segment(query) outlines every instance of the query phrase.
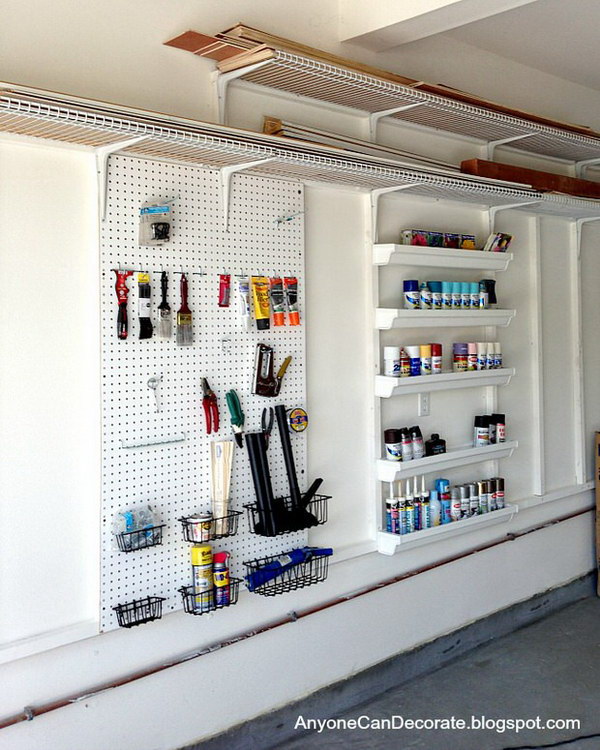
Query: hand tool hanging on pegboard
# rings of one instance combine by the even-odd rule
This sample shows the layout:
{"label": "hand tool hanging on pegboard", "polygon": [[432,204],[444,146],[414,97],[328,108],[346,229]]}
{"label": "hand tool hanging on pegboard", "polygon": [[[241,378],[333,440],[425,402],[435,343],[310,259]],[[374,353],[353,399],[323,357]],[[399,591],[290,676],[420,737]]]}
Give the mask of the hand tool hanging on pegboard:
{"label": "hand tool hanging on pegboard", "polygon": [[137,279],[138,285],[138,302],[139,336],[140,339],[147,339],[152,337],[153,327],[150,315],[151,309],[151,296],[150,275],[147,273],[138,273]]}
{"label": "hand tool hanging on pegboard", "polygon": [[235,390],[231,390],[226,393],[226,401],[230,414],[230,418],[233,429],[235,441],[240,448],[242,447],[243,443],[242,437],[245,420],[245,416],[242,410],[239,398]]}
{"label": "hand tool hanging on pegboard", "polygon": [[128,334],[128,327],[127,304],[129,290],[126,283],[128,278],[133,275],[133,271],[125,271],[114,269],[113,270],[117,277],[115,286],[118,302],[117,329],[117,334],[118,338],[123,340],[127,338]]}
{"label": "hand tool hanging on pegboard", "polygon": [[216,433],[219,429],[219,412],[217,398],[215,394],[210,387],[206,378],[202,378],[201,382],[203,394],[202,402],[205,420],[206,434]]}
{"label": "hand tool hanging on pegboard", "polygon": [[161,301],[158,307],[159,321],[158,335],[161,340],[170,339],[172,334],[172,317],[171,308],[167,300],[168,279],[166,271],[162,271],[161,276]]}
{"label": "hand tool hanging on pegboard", "polygon": [[188,281],[185,273],[182,273],[180,282],[181,304],[180,308],[177,314],[177,345],[182,346],[187,346],[192,345],[193,341],[192,324],[192,313],[188,305]]}
{"label": "hand tool hanging on pegboard", "polygon": [[274,360],[273,348],[264,344],[258,344],[256,349],[252,393],[256,395],[267,397],[274,397],[278,395],[280,391],[283,378],[292,358],[291,356],[286,357],[275,376],[273,358]]}

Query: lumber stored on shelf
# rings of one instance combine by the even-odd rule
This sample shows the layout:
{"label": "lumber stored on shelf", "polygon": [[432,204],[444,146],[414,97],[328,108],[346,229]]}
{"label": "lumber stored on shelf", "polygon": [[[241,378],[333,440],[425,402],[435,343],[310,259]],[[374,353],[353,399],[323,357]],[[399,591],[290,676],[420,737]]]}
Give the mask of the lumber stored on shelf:
{"label": "lumber stored on shelf", "polygon": [[476,176],[527,184],[541,191],[548,192],[558,192],[588,198],[600,198],[600,183],[592,181],[574,178],[563,175],[514,166],[506,164],[476,159],[472,159],[461,162],[461,172]]}

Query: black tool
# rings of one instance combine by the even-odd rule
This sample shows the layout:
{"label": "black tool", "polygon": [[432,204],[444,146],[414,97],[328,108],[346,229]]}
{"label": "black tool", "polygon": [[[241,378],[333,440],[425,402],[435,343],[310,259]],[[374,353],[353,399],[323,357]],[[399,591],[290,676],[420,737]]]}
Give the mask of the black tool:
{"label": "black tool", "polygon": [[248,453],[257,502],[256,506],[260,522],[256,526],[256,533],[268,536],[273,536],[282,531],[287,530],[286,513],[283,502],[278,498],[274,499],[266,450],[266,444],[263,432],[245,433],[245,442]]}
{"label": "black tool", "polygon": [[274,411],[272,407],[268,407],[263,409],[261,417],[261,427],[263,434],[265,437],[265,444],[268,449],[269,443],[274,421]]}
{"label": "black tool", "polygon": [[264,344],[258,344],[256,350],[252,394],[268,397],[274,397],[278,395],[280,391],[283,377],[292,358],[291,356],[286,357],[275,376],[274,372],[273,355],[273,348]]}

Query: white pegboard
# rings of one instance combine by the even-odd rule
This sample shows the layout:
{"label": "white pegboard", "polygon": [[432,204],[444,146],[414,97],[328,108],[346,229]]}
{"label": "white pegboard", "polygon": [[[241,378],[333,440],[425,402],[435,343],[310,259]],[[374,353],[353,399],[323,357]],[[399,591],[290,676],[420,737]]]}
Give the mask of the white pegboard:
{"label": "white pegboard", "polygon": [[[238,174],[233,177],[229,229],[224,230],[217,171],[113,155],[110,160],[106,218],[101,227],[101,282],[103,411],[102,468],[101,630],[118,627],[112,606],[150,595],[164,596],[163,614],[183,607],[177,588],[191,583],[190,545],[183,540],[179,518],[210,507],[209,437],[205,433],[200,379],[205,376],[218,397],[221,424],[217,439],[233,439],[224,393],[233,388],[238,392],[246,418],[245,430],[259,430],[262,408],[282,403],[289,407],[305,404],[305,383],[303,189],[299,184]],[[153,324],[160,299],[160,270],[169,274],[168,298],[174,317],[179,305],[179,283],[181,269],[188,275],[194,338],[193,347],[177,347],[174,328],[171,341],[138,339],[137,276],[129,277],[129,339],[119,340],[116,334],[117,303],[114,268],[151,272]],[[246,332],[241,328],[234,293],[235,274],[298,276],[301,326]],[[166,525],[163,545],[128,553],[113,549],[111,523],[120,509],[151,504]],[[243,577],[242,561],[278,553],[306,543],[306,531],[268,539],[250,533],[244,510],[237,535],[211,543],[214,550],[231,552],[231,575]],[[173,198],[172,240],[163,247],[138,247],[138,210],[145,201]],[[269,399],[251,395],[255,347],[260,341],[275,347],[275,371],[288,353],[292,358],[279,397]],[[255,499],[247,453],[235,445],[230,508],[238,510]],[[269,450],[271,474],[275,495],[288,495],[285,468],[275,422]],[[291,436],[301,489],[306,489],[306,437]],[[218,308],[218,275],[232,273],[232,302],[230,308]],[[185,442],[138,448],[123,448],[121,444],[163,439],[185,433]],[[163,375],[158,391],[161,412],[155,413],[154,396],[146,381],[153,375]],[[278,223],[277,219],[292,215],[294,220]],[[228,351],[223,351],[222,340],[229,340]],[[234,607],[220,616],[232,616]]]}

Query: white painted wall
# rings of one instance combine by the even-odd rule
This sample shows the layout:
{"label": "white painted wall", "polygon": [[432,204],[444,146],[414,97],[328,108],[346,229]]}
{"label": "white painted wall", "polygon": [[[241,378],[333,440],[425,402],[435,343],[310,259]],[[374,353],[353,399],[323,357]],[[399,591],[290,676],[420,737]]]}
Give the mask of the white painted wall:
{"label": "white painted wall", "polygon": [[[2,262],[18,280],[2,289],[6,309],[17,310],[22,299],[34,299],[27,327],[40,333],[38,305],[52,311],[53,333],[23,343],[8,315],[2,319],[3,355],[6,342],[12,359],[2,356],[2,425],[18,418],[38,427],[30,452],[22,435],[16,452],[12,435],[3,434],[3,487],[23,492],[19,505],[3,497],[0,554],[12,552],[0,575],[1,596],[17,596],[16,585],[39,585],[31,566],[35,551],[45,548],[57,564],[50,582],[61,604],[44,603],[44,629],[91,616],[84,582],[94,581],[95,535],[87,536],[97,507],[98,341],[89,332],[97,329],[94,243],[92,232],[94,194],[87,155],[2,142],[0,226],[12,225],[14,233],[3,237]],[[362,598],[144,680],[0,732],[0,748],[55,750],[86,744],[90,749],[172,749],[286,702],[408,648],[587,572],[592,566],[592,525],[587,515]],[[336,3],[311,2],[290,6],[271,2],[233,3],[147,0],[143,16],[134,0],[85,5],[69,0],[39,5],[34,16],[14,0],[6,2],[0,41],[2,77],[13,81],[211,120],[210,63],[160,44],[189,27],[211,32],[238,20],[414,76],[439,80],[548,114],[591,123],[600,95],[464,46],[452,50],[418,41],[394,58],[353,50],[336,42]],[[369,254],[365,251],[364,198],[356,193],[309,187],[306,192],[308,395],[311,418],[309,457],[310,475],[324,474],[333,499],[330,523],[312,536],[348,555],[353,544],[363,549],[372,529],[370,443],[366,436],[372,404],[365,396],[374,363],[368,359]],[[453,554],[495,537],[491,528],[387,558],[373,553],[335,564],[327,583],[270,601],[244,594],[238,606],[213,618],[194,618],[178,613],[143,628],[108,633],[0,666],[0,718],[33,704],[52,700],[221,640],[284,615]],[[502,468],[523,508],[510,528],[524,528],[589,505],[591,492],[570,487],[573,475],[568,395],[573,377],[565,363],[566,332],[567,228],[560,221],[542,220],[542,260],[545,396],[548,416],[545,439],[549,494],[542,503],[532,499],[531,460],[535,446],[528,431],[532,389],[531,306],[530,221],[512,211],[498,219],[499,228],[516,231],[516,260],[501,284],[503,302],[520,310],[513,327],[501,335],[508,363],[520,372],[499,400],[522,447]],[[265,113],[352,133],[364,133],[364,123],[353,115],[234,87],[229,122],[258,129]],[[485,233],[484,215],[476,209],[390,198],[382,202],[382,240],[418,220],[434,227],[473,226],[482,237]],[[596,227],[584,230],[584,296],[588,433],[598,427],[597,378],[600,356],[595,334],[595,281],[600,273]],[[384,141],[429,152],[451,161],[478,154],[474,145],[383,123],[380,132]],[[448,440],[463,438],[473,405],[465,391],[451,402],[436,398],[428,425],[437,426],[448,406],[456,422],[445,429]],[[69,520],[68,534],[58,550],[29,535],[20,509],[32,508],[40,524],[60,516]],[[50,210],[60,218],[65,236],[49,238],[40,217]],[[51,383],[35,389],[35,403],[13,394],[33,387],[35,373],[52,375]],[[21,597],[25,636],[35,632],[36,614]],[[71,336],[66,298],[85,312]],[[382,293],[391,298],[399,275],[391,269],[382,276]],[[74,411],[62,410],[57,380],[68,383]],[[18,637],[17,619],[0,620],[2,639]],[[56,436],[58,430],[78,459],[73,463]],[[385,420],[399,407],[414,415],[412,396],[405,407],[391,404]],[[57,468],[54,476],[44,473],[50,460]],[[200,697],[198,685],[213,686]],[[31,461],[40,477],[32,480]],[[61,34],[47,34],[60,23]]]}

